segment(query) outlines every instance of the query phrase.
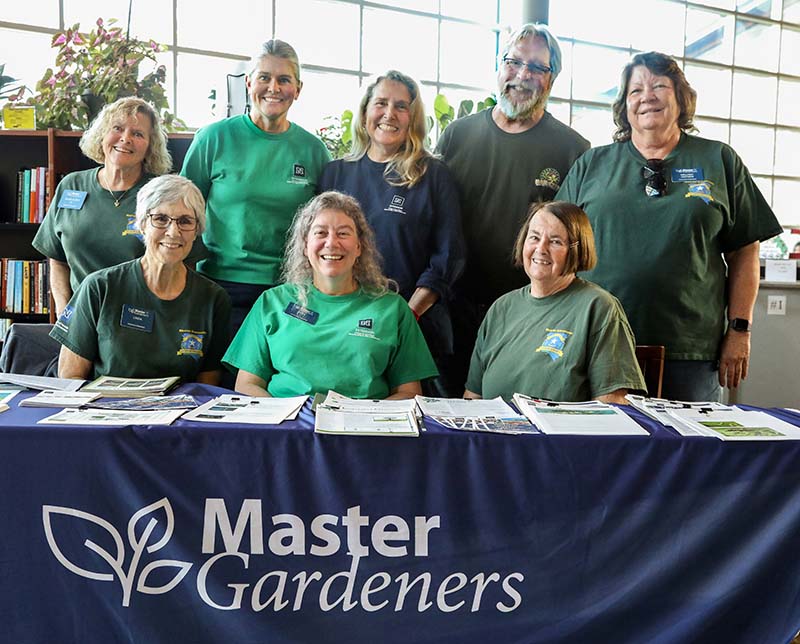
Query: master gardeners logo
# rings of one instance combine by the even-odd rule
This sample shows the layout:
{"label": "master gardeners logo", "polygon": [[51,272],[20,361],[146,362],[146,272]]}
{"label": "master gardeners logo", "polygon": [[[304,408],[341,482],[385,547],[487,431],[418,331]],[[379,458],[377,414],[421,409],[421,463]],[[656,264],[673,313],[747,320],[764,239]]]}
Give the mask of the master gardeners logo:
{"label": "master gardeners logo", "polygon": [[546,336],[543,342],[536,350],[536,352],[544,352],[548,354],[551,360],[555,361],[563,356],[564,349],[568,339],[573,334],[571,331],[554,329],[547,328],[546,331]]}
{"label": "master gardeners logo", "polygon": [[[110,522],[99,516],[73,508],[49,505],[42,505],[42,516],[47,542],[53,554],[62,565],[76,575],[98,581],[113,581],[116,577],[122,588],[122,606],[129,607],[134,587],[137,592],[152,595],[167,593],[179,584],[193,564],[189,562],[166,559],[152,560],[139,570],[145,554],[152,554],[165,546],[172,536],[174,527],[174,517],[171,505],[166,497],[142,508],[132,515],[127,526],[127,547],[120,533]],[[110,549],[88,538],[83,541],[83,546],[100,557],[106,563],[105,570],[92,570],[77,564],[66,555],[58,545],[53,527],[55,521],[61,525],[64,520],[71,522],[81,533],[99,537]],[[164,574],[164,569],[174,571],[170,580],[159,586],[147,585],[151,574],[161,581],[170,576]],[[69,534],[66,530],[60,534]],[[96,561],[93,557],[87,560]]]}

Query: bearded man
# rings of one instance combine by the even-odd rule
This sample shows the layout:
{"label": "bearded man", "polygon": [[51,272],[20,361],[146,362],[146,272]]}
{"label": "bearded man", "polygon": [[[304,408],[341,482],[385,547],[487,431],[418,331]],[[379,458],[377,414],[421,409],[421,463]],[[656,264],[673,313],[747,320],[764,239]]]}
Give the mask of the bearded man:
{"label": "bearded man", "polygon": [[561,70],[561,52],[558,42],[544,24],[525,24],[509,36],[498,61],[496,106],[455,121],[442,134],[436,149],[450,169],[458,185],[468,252],[466,270],[455,290],[455,301],[452,307],[456,354],[452,364],[445,367],[450,381],[463,383],[478,328],[489,306],[501,295],[526,283],[528,279],[522,270],[513,266],[512,253],[515,239],[531,203],[552,200],[573,163],[591,144],[545,110],[553,83]]}

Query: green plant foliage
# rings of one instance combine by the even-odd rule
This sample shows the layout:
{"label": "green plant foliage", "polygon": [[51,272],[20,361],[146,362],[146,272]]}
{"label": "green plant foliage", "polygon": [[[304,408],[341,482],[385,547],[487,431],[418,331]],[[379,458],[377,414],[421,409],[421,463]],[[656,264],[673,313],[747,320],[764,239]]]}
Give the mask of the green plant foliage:
{"label": "green plant foliage", "polygon": [[350,150],[352,146],[352,124],[353,114],[351,110],[346,110],[339,116],[328,116],[323,120],[327,123],[316,131],[317,136],[321,139],[334,159],[338,159],[344,157]]}
{"label": "green plant foliage", "polygon": [[[165,127],[169,132],[187,127],[170,112],[165,90],[166,68],[158,63],[156,54],[167,49],[153,40],[145,41],[127,38],[120,27],[115,27],[116,20],[97,19],[95,30],[81,34],[78,22],[70,28],[53,36],[51,45],[56,51],[55,66],[47,69],[36,87],[37,95],[26,102],[36,106],[38,128],[54,127],[61,129],[84,129],[89,125],[88,110],[80,96],[87,95],[100,96],[105,103],[110,103],[123,96],[137,96],[151,103],[160,114]],[[145,74],[143,66],[153,68]]]}
{"label": "green plant foliage", "polygon": [[18,82],[15,78],[5,75],[5,63],[0,64],[0,100],[4,99],[13,100],[20,98],[27,88],[22,85],[13,85]]}

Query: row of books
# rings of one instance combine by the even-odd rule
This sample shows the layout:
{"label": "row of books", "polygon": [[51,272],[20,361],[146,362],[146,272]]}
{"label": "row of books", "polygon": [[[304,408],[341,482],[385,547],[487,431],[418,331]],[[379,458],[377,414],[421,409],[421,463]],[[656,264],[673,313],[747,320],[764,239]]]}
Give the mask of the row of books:
{"label": "row of books", "polygon": [[45,167],[36,167],[31,169],[22,167],[18,172],[17,181],[17,203],[15,219],[15,223],[41,223],[46,213],[46,209],[49,202],[49,170]]}
{"label": "row of books", "polygon": [[0,310],[7,313],[36,314],[49,314],[50,303],[49,285],[49,267],[47,261],[19,260],[2,258],[0,268],[2,281],[0,287]]}

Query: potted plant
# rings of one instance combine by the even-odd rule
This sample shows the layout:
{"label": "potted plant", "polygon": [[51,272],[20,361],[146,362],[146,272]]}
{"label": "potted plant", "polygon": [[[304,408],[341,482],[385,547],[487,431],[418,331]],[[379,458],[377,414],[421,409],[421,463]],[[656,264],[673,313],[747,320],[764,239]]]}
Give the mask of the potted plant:
{"label": "potted plant", "polygon": [[[162,121],[168,131],[185,128],[185,124],[170,113],[164,85],[167,70],[159,64],[155,55],[167,48],[152,40],[144,41],[128,37],[112,18],[107,24],[99,18],[93,31],[81,34],[78,22],[70,28],[53,36],[52,45],[57,51],[54,68],[48,68],[36,87],[37,95],[27,101],[36,106],[38,128],[54,127],[61,129],[85,129],[101,106],[123,96],[137,96],[151,103],[161,115]],[[144,65],[152,67],[151,71],[142,75]]]}

